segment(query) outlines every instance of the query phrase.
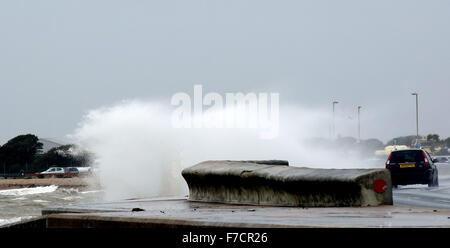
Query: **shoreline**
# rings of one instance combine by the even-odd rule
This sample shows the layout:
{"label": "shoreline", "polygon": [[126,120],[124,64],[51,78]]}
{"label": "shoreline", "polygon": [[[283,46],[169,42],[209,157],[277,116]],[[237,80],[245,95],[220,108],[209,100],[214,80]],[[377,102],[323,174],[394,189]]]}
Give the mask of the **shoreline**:
{"label": "shoreline", "polygon": [[21,188],[27,188],[40,187],[54,185],[58,186],[60,188],[83,188],[96,189],[100,189],[100,186],[96,178],[92,177],[75,177],[71,178],[47,178],[25,179],[0,179],[0,190],[16,189]]}

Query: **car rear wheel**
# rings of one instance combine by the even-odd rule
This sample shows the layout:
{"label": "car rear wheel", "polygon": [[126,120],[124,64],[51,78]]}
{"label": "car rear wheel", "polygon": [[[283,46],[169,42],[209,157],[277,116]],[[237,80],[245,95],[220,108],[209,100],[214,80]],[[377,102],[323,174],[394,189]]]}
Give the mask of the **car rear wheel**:
{"label": "car rear wheel", "polygon": [[438,173],[436,170],[433,174],[433,175],[429,183],[428,182],[428,187],[437,187],[439,186],[438,177]]}

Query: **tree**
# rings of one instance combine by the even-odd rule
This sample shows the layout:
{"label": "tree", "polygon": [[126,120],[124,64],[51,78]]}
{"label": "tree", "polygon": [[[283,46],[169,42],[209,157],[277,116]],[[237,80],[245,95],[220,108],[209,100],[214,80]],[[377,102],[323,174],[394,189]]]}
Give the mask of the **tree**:
{"label": "tree", "polygon": [[450,148],[450,138],[449,136],[446,140],[445,138],[445,144],[447,148]]}
{"label": "tree", "polygon": [[32,171],[36,172],[44,170],[51,166],[66,167],[79,167],[88,166],[90,162],[91,158],[91,154],[78,148],[74,145],[70,144],[57,147],[51,149],[45,153],[37,156],[33,163]]}
{"label": "tree", "polygon": [[0,164],[6,165],[6,172],[13,173],[17,173],[22,170],[26,171],[28,166],[34,159],[36,154],[41,150],[43,145],[39,141],[38,137],[34,135],[30,134],[20,135],[8,141],[7,143],[0,147]]}
{"label": "tree", "polygon": [[362,140],[361,143],[364,146],[370,149],[374,150],[383,149],[384,147],[384,146],[383,142],[377,139],[369,139],[367,140]]}
{"label": "tree", "polygon": [[437,134],[429,134],[427,137],[427,141],[430,142],[439,142],[440,140],[439,135]]}

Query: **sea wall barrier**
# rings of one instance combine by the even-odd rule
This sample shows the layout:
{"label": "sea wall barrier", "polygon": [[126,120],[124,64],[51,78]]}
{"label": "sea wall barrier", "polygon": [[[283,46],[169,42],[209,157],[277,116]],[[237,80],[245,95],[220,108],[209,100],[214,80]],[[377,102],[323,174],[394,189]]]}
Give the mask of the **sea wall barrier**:
{"label": "sea wall barrier", "polygon": [[369,206],[393,205],[392,194],[392,188],[390,172],[385,169],[319,169],[289,166],[287,161],[273,160],[271,161],[205,161],[183,170],[182,174],[189,187],[189,200],[194,201],[275,206],[318,207]]}

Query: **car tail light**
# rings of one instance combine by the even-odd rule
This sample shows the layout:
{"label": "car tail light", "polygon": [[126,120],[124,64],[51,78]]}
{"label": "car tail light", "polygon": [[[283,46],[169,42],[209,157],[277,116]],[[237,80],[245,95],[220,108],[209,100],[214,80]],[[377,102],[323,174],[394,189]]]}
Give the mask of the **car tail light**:
{"label": "car tail light", "polygon": [[429,166],[429,162],[426,155],[424,151],[422,151],[422,154],[424,158],[425,164],[425,166]]}
{"label": "car tail light", "polygon": [[386,169],[389,169],[390,165],[390,161],[392,154],[393,153],[391,153],[388,158],[387,162],[386,163]]}

